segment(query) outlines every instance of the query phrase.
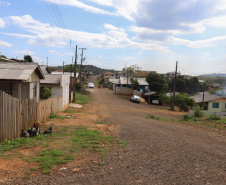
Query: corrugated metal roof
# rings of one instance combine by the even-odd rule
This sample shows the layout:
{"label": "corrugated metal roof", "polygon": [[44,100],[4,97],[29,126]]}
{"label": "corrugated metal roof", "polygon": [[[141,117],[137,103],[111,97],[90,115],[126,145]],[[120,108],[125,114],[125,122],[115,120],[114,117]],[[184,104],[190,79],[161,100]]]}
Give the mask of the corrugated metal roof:
{"label": "corrugated metal roof", "polygon": [[151,92],[148,92],[143,95],[148,96],[155,94],[159,94],[158,93],[154,91],[149,91]]}
{"label": "corrugated metal roof", "polygon": [[[70,76],[74,77],[74,72],[70,73],[72,72],[64,72],[64,75],[72,75]],[[53,72],[50,74],[55,74],[53,75],[57,74],[61,74],[62,76],[63,72]],[[79,77],[79,73],[77,71],[76,75],[77,79]]]}
{"label": "corrugated metal roof", "polygon": [[0,79],[9,80],[28,80],[31,74],[38,68],[39,73],[40,77],[40,78],[44,78],[44,77],[40,69],[36,63],[25,63],[21,62],[17,63],[12,63],[0,62]]}
{"label": "corrugated metal roof", "polygon": [[[226,99],[225,97],[218,96],[209,94],[207,94],[205,92],[204,97],[204,102],[214,101],[215,100],[225,98]],[[196,103],[202,103],[203,98],[203,94],[199,94],[200,95],[198,95],[193,96],[189,97],[194,99]]]}
{"label": "corrugated metal roof", "polygon": [[[145,78],[136,78],[138,81],[140,86],[141,85],[149,85],[146,80]],[[125,77],[120,77],[120,84],[127,84],[127,78]],[[129,77],[128,82],[129,86],[131,84],[130,79]]]}
{"label": "corrugated metal roof", "polygon": [[50,75],[45,75],[45,79],[44,80],[40,80],[40,83],[43,84],[60,84],[60,79],[62,75],[48,74]]}
{"label": "corrugated metal roof", "polygon": [[109,82],[116,84],[120,84],[120,83],[119,79],[109,79]]}

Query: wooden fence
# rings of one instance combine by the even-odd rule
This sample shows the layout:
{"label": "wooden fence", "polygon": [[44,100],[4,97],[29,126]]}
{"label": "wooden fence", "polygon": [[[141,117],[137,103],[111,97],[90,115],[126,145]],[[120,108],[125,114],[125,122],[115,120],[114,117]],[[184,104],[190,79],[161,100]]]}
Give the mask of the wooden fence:
{"label": "wooden fence", "polygon": [[38,102],[35,101],[35,99],[26,100],[21,102],[19,99],[11,97],[11,96],[4,92],[0,91],[0,142],[4,142],[7,138],[7,140],[12,140],[12,139],[20,136],[21,132],[22,129],[26,130],[30,127],[33,127],[34,122],[37,121],[43,121],[47,119],[50,115],[51,112],[56,113],[62,111],[62,98],[60,97],[49,98],[49,99]]}

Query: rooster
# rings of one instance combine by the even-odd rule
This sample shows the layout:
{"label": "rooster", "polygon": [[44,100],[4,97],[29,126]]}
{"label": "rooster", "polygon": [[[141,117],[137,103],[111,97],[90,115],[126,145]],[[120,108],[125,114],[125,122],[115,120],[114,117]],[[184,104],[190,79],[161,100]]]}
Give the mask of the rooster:
{"label": "rooster", "polygon": [[52,127],[51,125],[48,129],[43,132],[43,134],[51,134],[52,132]]}

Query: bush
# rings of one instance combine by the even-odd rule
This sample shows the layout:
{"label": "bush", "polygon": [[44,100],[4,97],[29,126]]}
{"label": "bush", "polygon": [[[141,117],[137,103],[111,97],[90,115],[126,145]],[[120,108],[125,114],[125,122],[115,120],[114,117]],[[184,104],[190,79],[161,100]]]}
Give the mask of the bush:
{"label": "bush", "polygon": [[43,95],[44,99],[48,99],[48,98],[52,97],[53,93],[52,93],[50,88],[45,87],[44,90],[44,91]]}
{"label": "bush", "polygon": [[76,85],[76,90],[79,91],[81,90],[82,86],[83,85],[79,82],[77,82]]}
{"label": "bush", "polygon": [[183,114],[183,119],[184,121],[188,121],[193,117],[188,116],[190,115],[185,114],[184,116]]}
{"label": "bush", "polygon": [[204,117],[204,113],[200,107],[201,106],[196,105],[196,107],[195,105],[193,111],[194,109],[194,117],[196,117],[201,118],[199,117]]}
{"label": "bush", "polygon": [[160,103],[161,101],[164,105],[168,105],[169,107],[170,103],[170,97],[165,94],[160,94],[159,101]]}
{"label": "bush", "polygon": [[215,114],[217,113],[209,115],[208,119],[211,120],[218,120],[222,119]]}
{"label": "bush", "polygon": [[188,111],[188,109],[193,107],[195,104],[195,103],[194,99],[190,98],[185,94],[179,94],[181,95],[176,95],[175,98],[175,105],[182,111]]}

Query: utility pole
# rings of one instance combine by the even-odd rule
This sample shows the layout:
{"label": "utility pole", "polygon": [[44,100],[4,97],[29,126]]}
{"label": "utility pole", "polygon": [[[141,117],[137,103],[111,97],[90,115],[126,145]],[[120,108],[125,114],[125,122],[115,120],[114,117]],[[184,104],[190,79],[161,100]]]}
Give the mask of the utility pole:
{"label": "utility pole", "polygon": [[73,94],[73,102],[75,102],[75,98],[76,88],[76,80],[77,82],[76,76],[76,72],[77,58],[77,44],[76,47],[75,56],[74,69],[74,81]]}
{"label": "utility pole", "polygon": [[72,71],[73,59],[73,55],[72,58],[72,63],[70,67],[71,67],[71,78],[72,76]]}
{"label": "utility pole", "polygon": [[79,74],[80,81],[82,81],[81,78],[82,68],[83,54],[83,50],[86,50],[86,48],[80,48],[78,49],[82,49],[81,60],[80,73],[79,72],[80,76]]}
{"label": "utility pole", "polygon": [[204,111],[204,97],[205,85],[205,81],[203,84],[203,92],[202,105]]}
{"label": "utility pole", "polygon": [[48,66],[48,57],[46,57],[47,59],[47,68]]}
{"label": "utility pole", "polygon": [[64,73],[64,64],[65,62],[63,60],[63,75]]}
{"label": "utility pole", "polygon": [[174,85],[173,96],[173,100],[171,110],[174,111],[175,97],[176,86],[177,74],[177,69],[178,61],[176,61],[176,68],[174,78]]}

